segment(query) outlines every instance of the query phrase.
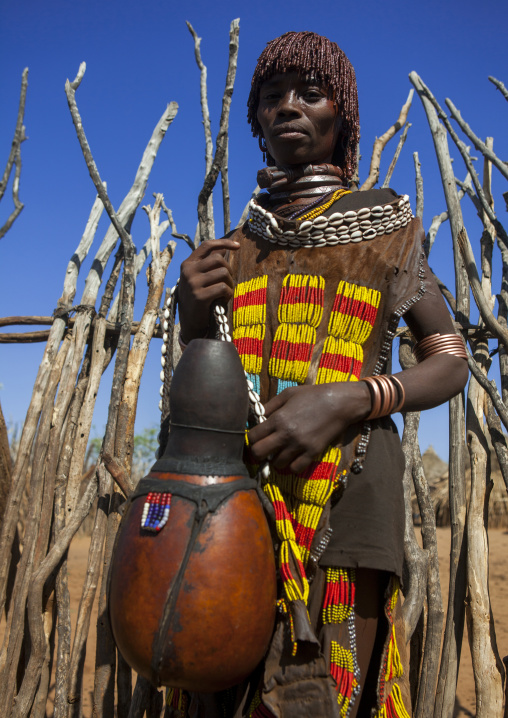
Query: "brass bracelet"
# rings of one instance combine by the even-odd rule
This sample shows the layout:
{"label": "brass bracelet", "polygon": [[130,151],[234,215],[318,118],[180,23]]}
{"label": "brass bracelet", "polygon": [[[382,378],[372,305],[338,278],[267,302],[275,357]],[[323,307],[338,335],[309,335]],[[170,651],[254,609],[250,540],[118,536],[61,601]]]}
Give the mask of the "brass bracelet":
{"label": "brass bracelet", "polygon": [[447,354],[463,358],[467,360],[467,353],[462,338],[456,334],[442,334],[436,333],[425,337],[416,344],[414,348],[413,353],[418,363],[419,363],[432,356],[438,354]]}
{"label": "brass bracelet", "polygon": [[366,420],[376,419],[390,414],[400,410],[404,403],[405,399],[405,393],[403,385],[397,377],[384,375],[370,377],[366,377],[362,379],[368,386],[371,395],[372,403],[371,410]]}
{"label": "brass bracelet", "polygon": [[385,416],[391,413],[392,408],[395,404],[396,398],[395,388],[389,380],[385,375],[381,375],[376,377],[382,388],[383,400],[381,407],[379,416]]}
{"label": "brass bracelet", "polygon": [[376,417],[380,415],[380,410],[382,401],[380,388],[378,384],[373,377],[367,377],[362,379],[368,386],[372,401],[371,412],[366,418],[368,420]]}
{"label": "brass bracelet", "polygon": [[396,413],[400,411],[405,401],[405,390],[400,380],[396,376],[392,375],[390,378],[392,382],[394,382],[398,390],[399,396],[399,401],[392,411],[392,413]]}

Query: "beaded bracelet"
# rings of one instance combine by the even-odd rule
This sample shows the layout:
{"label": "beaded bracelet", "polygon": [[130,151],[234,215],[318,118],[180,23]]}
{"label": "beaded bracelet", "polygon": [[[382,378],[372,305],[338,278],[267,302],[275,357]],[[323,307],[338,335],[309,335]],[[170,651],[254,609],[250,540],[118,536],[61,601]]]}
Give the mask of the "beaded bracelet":
{"label": "beaded bracelet", "polygon": [[436,354],[448,354],[462,358],[467,359],[467,353],[462,338],[456,334],[441,334],[437,333],[428,336],[419,341],[414,348],[413,353],[418,363]]}
{"label": "beaded bracelet", "polygon": [[405,391],[403,385],[397,377],[393,376],[381,375],[362,379],[368,386],[372,400],[372,405],[370,414],[365,419],[370,420],[379,418],[400,411],[405,401]]}

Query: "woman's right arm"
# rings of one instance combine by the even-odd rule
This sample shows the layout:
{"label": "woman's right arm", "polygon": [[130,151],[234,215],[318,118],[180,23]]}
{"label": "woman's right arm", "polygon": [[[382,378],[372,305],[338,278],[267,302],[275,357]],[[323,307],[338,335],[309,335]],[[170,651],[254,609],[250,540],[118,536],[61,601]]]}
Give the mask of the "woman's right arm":
{"label": "woman's right arm", "polygon": [[226,303],[233,297],[234,285],[230,266],[224,257],[227,251],[234,251],[241,247],[239,243],[231,239],[210,240],[202,243],[181,265],[179,289],[179,312],[182,342],[187,343],[195,338],[205,337],[209,330],[211,306],[218,301],[222,301]]}

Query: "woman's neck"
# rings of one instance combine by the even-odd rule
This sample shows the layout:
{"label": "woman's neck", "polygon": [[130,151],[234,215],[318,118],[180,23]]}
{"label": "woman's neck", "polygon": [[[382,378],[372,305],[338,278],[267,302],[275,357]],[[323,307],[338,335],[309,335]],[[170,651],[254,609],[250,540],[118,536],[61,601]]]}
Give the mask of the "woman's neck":
{"label": "woman's neck", "polygon": [[258,172],[258,185],[267,191],[271,208],[278,211],[288,207],[303,205],[303,206],[318,204],[324,196],[343,186],[344,181],[342,169],[332,164],[321,164],[317,165],[308,164],[304,165],[293,165],[289,167],[277,166],[264,168]]}

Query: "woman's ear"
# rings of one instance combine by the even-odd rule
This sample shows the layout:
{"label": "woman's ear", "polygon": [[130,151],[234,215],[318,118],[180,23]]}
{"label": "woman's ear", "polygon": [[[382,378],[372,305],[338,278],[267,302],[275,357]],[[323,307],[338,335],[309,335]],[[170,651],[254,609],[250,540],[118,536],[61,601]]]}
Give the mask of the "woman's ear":
{"label": "woman's ear", "polygon": [[333,164],[339,167],[344,170],[345,159],[346,151],[348,144],[349,138],[341,127],[339,133],[332,158]]}
{"label": "woman's ear", "polygon": [[267,147],[264,138],[261,133],[258,136],[258,142],[259,148],[261,151],[263,155],[263,162],[266,162]]}

